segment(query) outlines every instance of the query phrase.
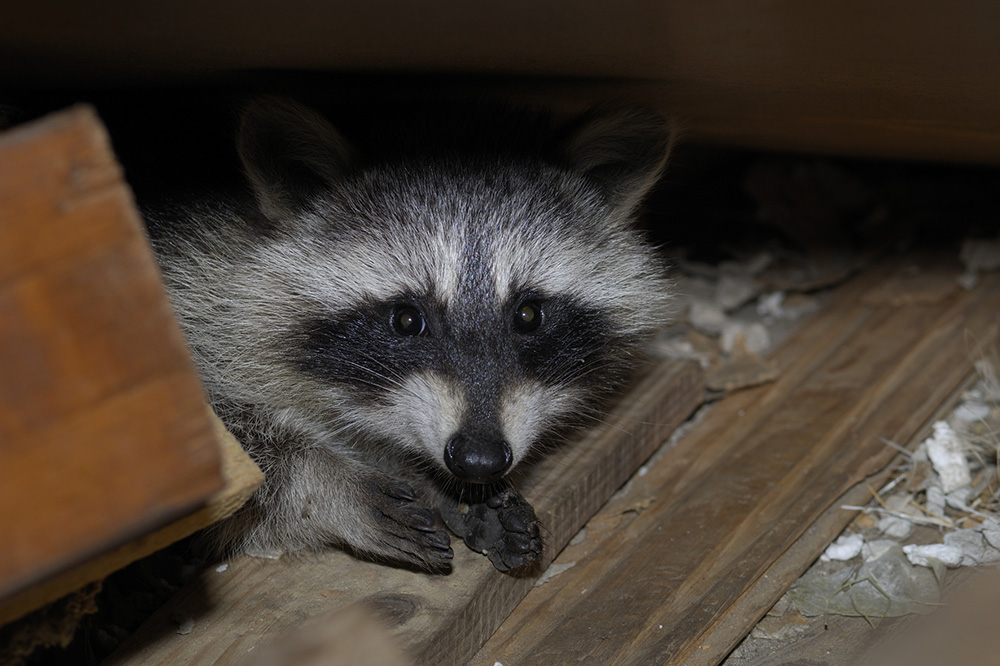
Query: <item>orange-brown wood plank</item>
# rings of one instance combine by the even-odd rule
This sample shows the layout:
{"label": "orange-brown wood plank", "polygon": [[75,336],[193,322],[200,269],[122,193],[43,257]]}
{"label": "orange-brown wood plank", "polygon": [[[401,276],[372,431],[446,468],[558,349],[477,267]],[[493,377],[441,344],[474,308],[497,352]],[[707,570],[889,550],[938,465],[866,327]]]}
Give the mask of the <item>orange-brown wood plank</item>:
{"label": "orange-brown wood plank", "polygon": [[130,541],[115,549],[11,595],[0,602],[0,626],[94,581],[100,580],[133,562],[190,535],[231,515],[247,501],[263,481],[263,473],[213,413],[211,417],[217,435],[222,455],[222,473],[226,483],[222,488],[208,497],[203,507],[176,520],[161,528]]}
{"label": "orange-brown wood plank", "polygon": [[[716,664],[750,630],[795,577],[770,582],[765,575],[831,505],[851,487],[886,465],[895,452],[878,437],[904,442],[914,435],[967,377],[978,354],[996,338],[996,320],[1000,305],[1000,276],[990,275],[973,291],[939,290],[929,299],[908,290],[925,276],[880,267],[864,274],[842,289],[827,310],[805,325],[775,356],[783,374],[774,384],[736,393],[714,406],[705,419],[590,521],[583,541],[567,549],[556,562],[572,566],[532,592],[477,655],[473,663]],[[815,546],[797,551],[802,571],[817,553]],[[929,268],[953,286],[958,271]],[[756,608],[743,603],[756,585]],[[829,540],[839,532],[839,525],[827,525]],[[726,631],[714,631],[725,621]]]}
{"label": "orange-brown wood plank", "polygon": [[[230,562],[224,571],[210,570],[161,609],[109,659],[108,665],[236,664],[301,624],[307,618],[325,615],[360,602],[387,621],[404,654],[416,664],[465,664],[533,585],[535,576],[515,577],[497,572],[486,558],[460,544],[456,544],[452,574],[436,576],[358,561],[342,552],[288,556],[275,561],[243,558]],[[669,361],[659,364],[624,397],[604,421],[604,425],[555,450],[530,469],[520,487],[535,507],[545,530],[545,562],[549,562],[579,528],[702,401],[701,371],[692,363]],[[193,620],[192,632],[178,636],[176,618]]]}
{"label": "orange-brown wood plank", "polygon": [[217,438],[205,407],[203,393],[165,295],[141,225],[102,126],[91,109],[80,107],[0,134],[0,543],[0,601],[43,579],[152,530],[197,507],[222,484]]}

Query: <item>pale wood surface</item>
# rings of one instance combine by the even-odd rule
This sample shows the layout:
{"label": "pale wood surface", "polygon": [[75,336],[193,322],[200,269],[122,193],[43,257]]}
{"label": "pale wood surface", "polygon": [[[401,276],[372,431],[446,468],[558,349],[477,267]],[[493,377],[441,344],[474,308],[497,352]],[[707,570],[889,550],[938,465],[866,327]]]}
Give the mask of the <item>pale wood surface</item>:
{"label": "pale wood surface", "polygon": [[[458,543],[452,574],[435,576],[363,562],[339,552],[284,557],[278,560],[238,558],[221,571],[211,570],[176,596],[108,660],[109,665],[235,664],[257,648],[269,644],[311,617],[321,616],[360,602],[388,623],[405,656],[417,664],[461,664],[466,662],[534,584],[534,575],[517,578],[497,572],[487,559]],[[548,561],[702,400],[701,373],[694,364],[669,361],[656,365],[605,419],[605,425],[556,450],[532,467],[523,479],[522,490],[539,515],[545,537],[544,562]],[[177,635],[177,620],[193,619],[192,633]]]}
{"label": "pale wood surface", "polygon": [[52,575],[119,546],[198,507],[222,485],[217,438],[205,408],[202,390],[173,317],[140,223],[101,124],[89,108],[77,108],[0,134],[0,541],[0,599],[7,598]]}
{"label": "pale wood surface", "polygon": [[[992,0],[961,0],[949,3],[896,0],[843,0],[839,2],[635,0],[477,3],[443,0],[428,4],[389,0],[366,2],[292,0],[248,5],[235,13],[229,3],[179,0],[166,4],[113,0],[96,12],[86,3],[12,3],[0,24],[0,74],[29,86],[75,86],[88,83],[211,82],[213,76],[264,70],[479,75],[477,86],[527,89],[548,101],[587,103],[607,98],[641,101],[687,118],[688,137],[756,147],[898,157],[1000,161],[1000,56],[996,42],[1000,5]],[[483,81],[484,74],[507,78]]]}
{"label": "pale wood surface", "polygon": [[[1000,308],[1000,276],[988,276],[971,294],[952,288],[923,299],[906,272],[884,267],[869,271],[840,290],[828,308],[798,331],[775,356],[783,374],[773,384],[739,392],[720,401],[696,427],[590,521],[583,540],[560,554],[557,563],[574,565],[531,592],[473,660],[476,665],[564,663],[607,664],[714,664],[720,662],[843,525],[843,521],[816,523],[830,505],[856,484],[883,468],[895,452],[876,438],[905,442],[917,433],[965,379],[985,346],[996,340],[996,316]],[[931,268],[941,280],[953,283],[959,271]],[[823,531],[796,547],[804,533],[815,528]],[[776,564],[784,554],[795,558]]]}
{"label": "pale wood surface", "polygon": [[350,608],[339,610],[317,618],[312,618],[274,643],[257,649],[245,660],[241,661],[241,666],[412,666],[413,662],[406,658],[385,627],[372,613],[362,608]]}

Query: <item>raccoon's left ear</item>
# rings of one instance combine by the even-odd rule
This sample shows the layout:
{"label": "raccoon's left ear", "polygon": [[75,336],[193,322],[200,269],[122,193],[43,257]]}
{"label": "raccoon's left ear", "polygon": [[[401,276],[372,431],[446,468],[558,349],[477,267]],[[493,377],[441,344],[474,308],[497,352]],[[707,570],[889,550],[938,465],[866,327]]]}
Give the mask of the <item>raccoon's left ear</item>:
{"label": "raccoon's left ear", "polygon": [[570,167],[587,176],[600,185],[609,199],[616,204],[630,210],[635,208],[655,184],[662,173],[677,132],[674,124],[648,108],[629,108],[614,111],[596,110],[584,115],[575,125],[570,136],[562,143],[562,152]]}
{"label": "raccoon's left ear", "polygon": [[313,110],[283,98],[265,97],[251,102],[243,111],[237,136],[237,150],[261,211],[269,218],[277,220],[291,216],[300,211],[315,194],[340,179],[350,166],[351,150],[347,142],[326,119]]}

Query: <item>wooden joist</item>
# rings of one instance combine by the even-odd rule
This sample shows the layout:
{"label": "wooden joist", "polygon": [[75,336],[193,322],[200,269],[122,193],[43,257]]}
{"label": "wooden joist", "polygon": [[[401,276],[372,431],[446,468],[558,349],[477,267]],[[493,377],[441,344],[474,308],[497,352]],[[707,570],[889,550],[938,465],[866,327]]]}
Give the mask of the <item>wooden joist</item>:
{"label": "wooden joist", "polygon": [[[1000,68],[994,27],[1000,24],[1000,5],[991,0],[961,0],[947,5],[889,0],[843,0],[839,2],[707,2],[624,0],[615,3],[560,0],[543,4],[522,0],[485,4],[454,0],[437,0],[432,11],[411,2],[322,2],[290,0],[277,12],[269,5],[245,4],[236,19],[224,4],[177,0],[165,5],[108,0],[98,14],[87,3],[11,3],[0,23],[0,76],[31,87],[127,81],[140,88],[157,81],[215,84],[227,74],[267,71],[354,72],[378,88],[378,73],[425,73],[433,78],[418,84],[420,92],[450,73],[480,89],[509,91],[512,87],[546,101],[586,107],[598,100],[631,100],[683,117],[688,138],[770,149],[1000,163]],[[310,93],[341,86],[306,82]],[[380,82],[389,89],[403,85],[398,75]]]}
{"label": "wooden joist", "polygon": [[[174,318],[129,191],[111,151],[107,135],[91,108],[79,107],[0,134],[0,543],[0,622],[6,621],[53,597],[73,590],[48,586],[40,596],[38,583],[146,534],[195,509],[221,487],[219,443],[204,402],[201,386]],[[111,573],[91,571],[91,581]]]}

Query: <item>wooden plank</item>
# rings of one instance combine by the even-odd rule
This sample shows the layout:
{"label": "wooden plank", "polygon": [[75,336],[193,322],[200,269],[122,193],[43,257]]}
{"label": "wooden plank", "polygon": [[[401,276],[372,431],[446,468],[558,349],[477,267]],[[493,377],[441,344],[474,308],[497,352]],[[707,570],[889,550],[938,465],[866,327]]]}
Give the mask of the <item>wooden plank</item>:
{"label": "wooden plank", "polygon": [[[728,612],[839,496],[890,461],[893,451],[876,438],[906,441],[917,432],[965,378],[979,352],[996,338],[996,314],[1000,305],[1000,277],[991,274],[973,292],[940,291],[935,300],[886,297],[885,284],[895,284],[894,296],[905,296],[908,272],[884,266],[865,273],[840,291],[826,312],[806,324],[775,356],[783,374],[774,384],[734,394],[715,405],[707,418],[632,485],[630,491],[609,504],[591,522],[584,541],[561,555],[559,562],[576,564],[530,594],[474,659],[473,663],[717,663],[771,606],[780,588],[754,608],[743,606],[743,629],[728,629],[722,642],[708,641],[717,622],[738,620]],[[958,271],[940,270],[940,280],[954,280]]]}
{"label": "wooden plank", "polygon": [[[361,601],[392,625],[392,634],[413,663],[461,664],[466,662],[533,585],[533,576],[517,578],[497,572],[487,559],[457,543],[452,574],[436,576],[362,562],[338,551],[309,555],[287,556],[277,561],[243,558],[230,562],[224,572],[211,571],[185,589],[156,614],[106,662],[110,665],[200,663],[237,664],[257,647],[270,643],[299,624],[303,618],[326,614]],[[546,546],[543,558],[546,563],[655,449],[678,423],[684,420],[702,400],[701,372],[694,364],[670,361],[657,365],[608,415],[602,428],[584,433],[579,440],[560,447],[531,468],[523,479],[522,491],[535,507],[544,528]],[[172,618],[194,618],[194,631],[179,636]]]}
{"label": "wooden plank", "polygon": [[[872,500],[871,489],[882,487],[896,468],[903,463],[903,455],[897,454],[885,467],[856,485],[835,501],[771,567],[747,591],[731,604],[703,637],[704,645],[720,647],[704,650],[694,659],[694,663],[717,664],[723,646],[733,645],[747,635],[747,618],[755,616],[761,608],[770,608],[775,602],[817,558],[831,541],[855,518],[856,512],[842,510],[843,505],[862,506]],[[866,619],[836,616],[813,621],[808,631],[811,635],[795,641],[781,650],[781,661],[792,663],[799,661],[817,666],[833,666],[837,664],[854,664],[859,653],[883,638],[884,630],[899,623],[899,618],[887,618],[879,624],[880,632],[874,632]],[[932,432],[931,424],[948,416],[961,398],[962,393],[976,382],[978,375],[973,373],[958,385],[908,443],[900,443],[911,451]],[[752,658],[734,660],[732,654],[722,663],[743,666],[767,666],[774,663],[775,654],[761,656],[759,662]]]}
{"label": "wooden plank", "polygon": [[221,486],[218,443],[205,408],[202,390],[159,280],[159,274],[107,137],[92,110],[80,107],[0,135],[0,536],[0,599],[9,598],[48,577],[116,547],[194,509]]}
{"label": "wooden plank", "polygon": [[[115,0],[98,15],[83,3],[12,3],[0,24],[0,73],[29,86],[121,82],[148,86],[150,81],[211,80],[227,73],[269,70],[353,72],[386,72],[474,74],[474,84],[526,83],[549,100],[634,99],[686,117],[689,138],[774,149],[1000,162],[1000,66],[995,39],[1000,7],[994,0],[961,0],[947,5],[889,0],[844,0],[837,2],[622,0],[616,3],[518,0],[489,4],[439,0],[429,12],[422,4],[396,1],[319,3],[308,0],[288,0],[280,13],[249,5],[234,21],[227,3],[176,0],[168,6]],[[382,85],[399,86],[397,75]],[[310,87],[337,88],[328,82]]]}
{"label": "wooden plank", "polygon": [[25,589],[0,602],[0,626],[88,584],[101,579],[137,560],[165,547],[229,516],[244,504],[263,481],[263,473],[213,413],[211,419],[222,450],[222,474],[226,485],[209,497],[204,507],[169,524],[81,565]]}

